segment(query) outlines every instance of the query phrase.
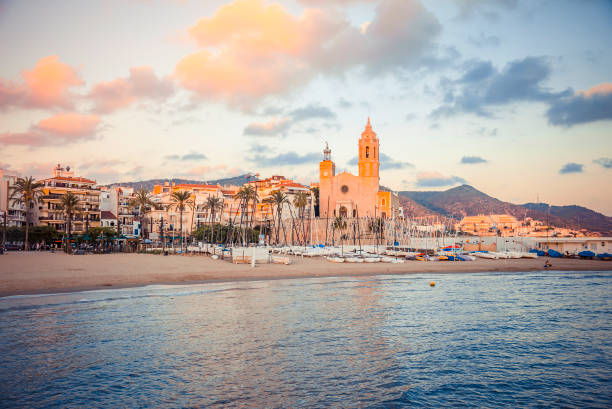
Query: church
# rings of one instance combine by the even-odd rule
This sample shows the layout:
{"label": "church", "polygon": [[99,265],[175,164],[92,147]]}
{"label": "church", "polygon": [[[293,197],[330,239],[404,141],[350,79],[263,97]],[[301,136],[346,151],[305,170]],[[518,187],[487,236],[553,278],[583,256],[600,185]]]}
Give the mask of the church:
{"label": "church", "polygon": [[370,123],[369,118],[358,142],[358,161],[359,175],[354,175],[347,172],[335,174],[335,165],[331,158],[331,151],[326,144],[323,159],[320,163],[319,195],[320,217],[326,218],[338,216],[349,217],[380,217],[387,218],[396,216],[399,208],[399,201],[398,196],[388,191],[381,191],[379,184],[379,169],[380,165],[379,156],[379,140]]}

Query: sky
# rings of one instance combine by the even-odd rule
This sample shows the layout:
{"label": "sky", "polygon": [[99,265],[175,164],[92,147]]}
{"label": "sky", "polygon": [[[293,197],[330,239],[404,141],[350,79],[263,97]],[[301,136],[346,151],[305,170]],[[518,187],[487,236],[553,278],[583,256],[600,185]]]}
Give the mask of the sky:
{"label": "sky", "polygon": [[49,177],[55,164],[70,165],[77,175],[92,178],[100,184],[158,178],[216,179],[255,171],[262,177],[281,174],[307,184],[318,181],[318,164],[327,141],[338,171],[356,172],[357,142],[369,116],[381,143],[381,184],[395,190],[443,190],[466,183],[501,200],[520,203],[540,201],[558,205],[578,204],[612,217],[612,1],[431,0],[158,0],[94,1],[0,0],[0,167],[40,178]]}

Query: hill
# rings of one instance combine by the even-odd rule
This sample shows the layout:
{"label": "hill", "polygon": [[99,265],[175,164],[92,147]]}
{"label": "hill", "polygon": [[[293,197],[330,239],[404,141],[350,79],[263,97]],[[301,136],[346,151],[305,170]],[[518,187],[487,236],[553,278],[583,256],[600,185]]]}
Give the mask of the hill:
{"label": "hill", "polygon": [[[567,206],[550,206],[550,214],[551,216],[560,218],[568,223],[582,227],[592,231],[598,231],[607,234],[612,234],[612,218],[599,213],[585,207],[574,205],[569,205]],[[539,211],[544,213],[548,212],[549,205],[544,203],[527,203],[520,206],[530,209]]]}
{"label": "hill", "polygon": [[240,186],[247,182],[247,177],[251,175],[247,173],[248,174],[241,175],[234,177],[205,181],[176,178],[168,179],[152,179],[141,181],[114,183],[107,185],[109,187],[114,187],[121,186],[134,188],[136,190],[143,188],[147,190],[152,190],[154,186],[166,182],[178,184],[184,183],[189,184],[217,184],[222,186],[229,185],[235,185]]}
{"label": "hill", "polygon": [[463,185],[443,191],[402,191],[398,193],[412,200],[431,211],[439,213],[445,216],[460,219],[465,216],[469,216],[481,214],[510,214],[520,220],[529,217],[537,220],[548,221],[552,225],[560,227],[567,227],[577,229],[586,229],[607,234],[612,234],[612,218],[580,206],[550,206],[550,214],[548,210],[548,204],[537,204],[531,203],[520,205],[502,201],[492,197],[468,185]]}

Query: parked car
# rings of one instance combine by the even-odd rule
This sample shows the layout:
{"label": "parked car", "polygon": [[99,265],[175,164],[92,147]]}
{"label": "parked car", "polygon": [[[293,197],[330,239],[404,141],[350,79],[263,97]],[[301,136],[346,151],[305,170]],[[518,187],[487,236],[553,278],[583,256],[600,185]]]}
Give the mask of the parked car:
{"label": "parked car", "polygon": [[5,246],[5,250],[8,251],[19,251],[23,250],[23,246],[22,245],[14,244],[6,244]]}

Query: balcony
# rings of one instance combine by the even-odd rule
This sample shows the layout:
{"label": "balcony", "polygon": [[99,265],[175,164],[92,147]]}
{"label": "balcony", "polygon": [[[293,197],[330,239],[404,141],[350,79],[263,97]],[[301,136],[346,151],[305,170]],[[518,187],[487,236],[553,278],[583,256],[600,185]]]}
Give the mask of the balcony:
{"label": "balcony", "polygon": [[63,195],[61,194],[47,194],[49,195],[44,195],[40,196],[39,200],[59,200],[61,199]]}

